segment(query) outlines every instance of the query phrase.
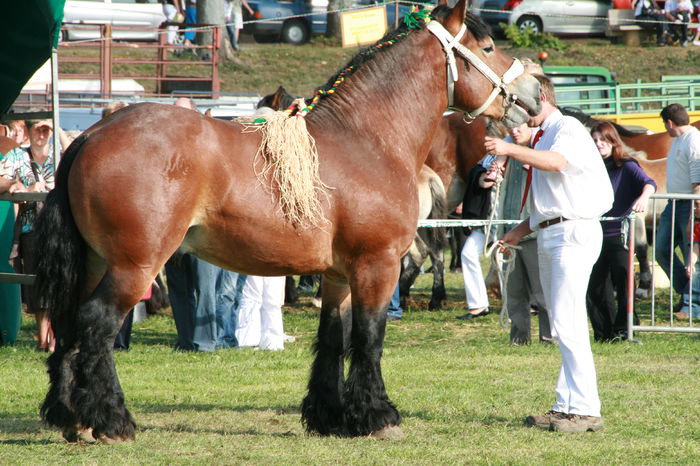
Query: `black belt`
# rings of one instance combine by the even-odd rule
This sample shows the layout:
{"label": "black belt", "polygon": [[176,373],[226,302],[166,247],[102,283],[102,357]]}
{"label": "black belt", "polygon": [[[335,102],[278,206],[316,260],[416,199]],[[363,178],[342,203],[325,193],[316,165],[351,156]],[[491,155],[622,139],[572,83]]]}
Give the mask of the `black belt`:
{"label": "black belt", "polygon": [[543,229],[552,225],[553,225],[566,221],[570,220],[562,216],[547,220],[542,222],[538,225],[539,229]]}

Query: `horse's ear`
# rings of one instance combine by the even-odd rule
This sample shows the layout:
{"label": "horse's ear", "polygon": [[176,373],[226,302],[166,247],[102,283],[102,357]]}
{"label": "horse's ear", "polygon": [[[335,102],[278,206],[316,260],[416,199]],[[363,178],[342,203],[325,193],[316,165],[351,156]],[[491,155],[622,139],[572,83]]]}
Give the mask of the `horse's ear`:
{"label": "horse's ear", "polygon": [[446,28],[451,34],[456,35],[459,31],[464,23],[466,15],[467,7],[467,0],[459,0],[448,16],[444,24]]}

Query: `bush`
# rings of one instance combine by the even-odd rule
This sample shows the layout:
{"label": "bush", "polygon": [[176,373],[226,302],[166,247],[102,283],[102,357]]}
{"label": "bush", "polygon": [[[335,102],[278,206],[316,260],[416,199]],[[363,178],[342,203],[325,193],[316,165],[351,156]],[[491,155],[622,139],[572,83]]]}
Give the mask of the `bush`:
{"label": "bush", "polygon": [[506,37],[514,48],[543,48],[554,49],[558,51],[562,51],[566,48],[566,44],[556,37],[548,33],[536,33],[529,29],[522,30],[516,25],[507,25],[504,23],[500,23]]}

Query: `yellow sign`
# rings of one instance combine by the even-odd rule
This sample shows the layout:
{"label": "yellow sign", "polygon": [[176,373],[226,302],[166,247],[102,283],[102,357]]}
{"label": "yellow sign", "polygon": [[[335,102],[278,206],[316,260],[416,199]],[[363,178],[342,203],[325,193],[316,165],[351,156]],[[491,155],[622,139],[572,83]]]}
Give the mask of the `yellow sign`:
{"label": "yellow sign", "polygon": [[386,7],[381,6],[354,11],[344,12],[340,14],[342,42],[342,47],[351,47],[371,44],[382,38],[385,35],[387,27]]}

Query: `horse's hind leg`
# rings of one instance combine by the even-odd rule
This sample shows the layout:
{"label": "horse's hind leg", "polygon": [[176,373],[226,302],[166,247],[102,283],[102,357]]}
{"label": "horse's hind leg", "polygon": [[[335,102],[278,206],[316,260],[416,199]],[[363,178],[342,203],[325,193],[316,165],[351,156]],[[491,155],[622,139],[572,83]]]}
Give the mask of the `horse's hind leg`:
{"label": "horse's hind leg", "polygon": [[344,368],[344,357],[350,335],[351,323],[349,285],[332,281],[324,277],[322,285],[323,295],[320,320],[317,339],[314,345],[315,357],[308,386],[308,393],[302,403],[302,421],[308,432],[317,432],[323,435],[345,435],[343,410]]}
{"label": "horse's hind leg", "polygon": [[433,282],[431,297],[428,307],[429,310],[440,310],[446,298],[446,292],[444,282],[444,251],[439,247],[436,248],[431,246],[429,249],[429,254],[432,262]]}
{"label": "horse's hind leg", "polygon": [[410,295],[410,290],[418,276],[421,268],[428,254],[428,247],[420,236],[417,233],[413,242],[407,253],[401,260],[403,266],[401,272],[399,280],[400,308],[407,309],[407,301]]}
{"label": "horse's hind leg", "polygon": [[373,262],[362,257],[354,266],[351,285],[352,295],[352,311],[353,319],[350,350],[351,364],[346,384],[345,403],[345,417],[349,436],[373,435],[383,438],[402,438],[403,435],[398,427],[401,421],[400,415],[388,397],[382,376],[380,361],[382,355],[386,324],[386,310],[394,290],[399,266],[397,258],[389,255]]}
{"label": "horse's hind leg", "polygon": [[152,278],[144,271],[137,268],[122,269],[110,268],[87,301],[81,305],[77,313],[75,325],[76,353],[74,357],[74,386],[71,392],[70,401],[73,408],[78,426],[84,429],[92,429],[93,437],[107,443],[112,443],[134,439],[135,434],[135,423],[125,405],[123,392],[118,379],[113,359],[113,345],[123,317],[128,311],[142,296]]}

